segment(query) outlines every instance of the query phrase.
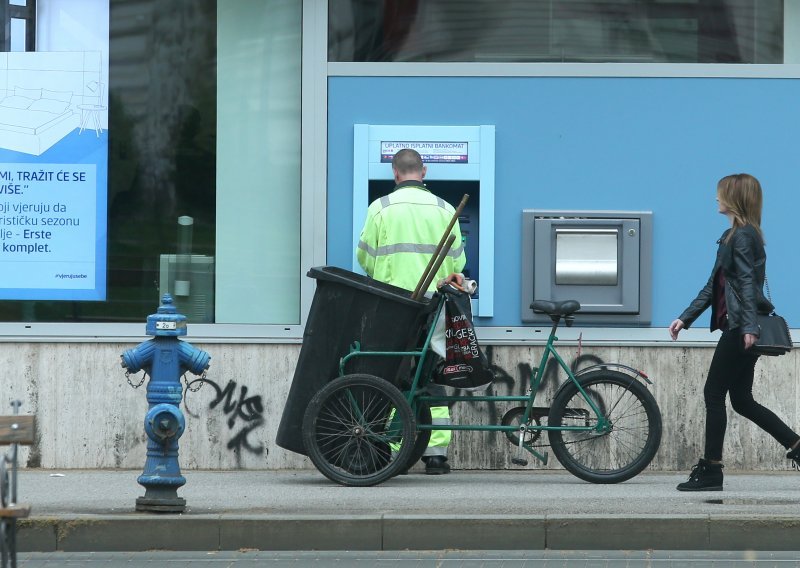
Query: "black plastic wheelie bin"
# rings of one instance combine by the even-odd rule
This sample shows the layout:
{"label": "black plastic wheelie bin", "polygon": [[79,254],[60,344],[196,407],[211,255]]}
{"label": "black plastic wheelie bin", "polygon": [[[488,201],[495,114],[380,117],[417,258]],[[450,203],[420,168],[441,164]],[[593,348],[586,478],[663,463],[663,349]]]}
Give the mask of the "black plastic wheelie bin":
{"label": "black plastic wheelie bin", "polygon": [[[300,354],[277,434],[276,443],[282,448],[305,455],[302,432],[303,417],[309,402],[319,390],[338,376],[340,359],[347,354],[354,342],[359,342],[362,351],[410,351],[416,347],[428,317],[437,303],[423,297],[421,301],[411,300],[411,292],[341,268],[325,266],[310,269],[307,276],[316,279],[316,289],[305,330]],[[400,357],[373,357],[352,358],[345,369],[346,374],[364,373],[377,376],[398,386],[409,366],[403,365]]]}

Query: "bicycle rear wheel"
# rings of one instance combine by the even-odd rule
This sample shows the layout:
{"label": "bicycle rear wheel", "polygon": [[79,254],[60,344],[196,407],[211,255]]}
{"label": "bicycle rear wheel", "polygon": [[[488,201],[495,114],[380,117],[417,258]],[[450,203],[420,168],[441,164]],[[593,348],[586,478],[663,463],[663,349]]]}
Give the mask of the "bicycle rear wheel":
{"label": "bicycle rear wheel", "polygon": [[378,484],[401,472],[409,460],[414,448],[416,425],[411,408],[399,390],[387,381],[371,375],[355,374],[338,378],[329,383],[312,398],[305,412],[303,424],[303,441],[309,457],[320,472],[332,481],[348,486],[369,486]]}
{"label": "bicycle rear wheel", "polygon": [[[568,471],[583,480],[595,483],[616,483],[628,480],[644,470],[654,457],[660,444],[662,429],[661,415],[656,401],[644,385],[631,376],[609,369],[600,369],[578,377],[579,384],[607,422],[607,427],[601,430],[549,430],[549,439],[555,456]],[[548,426],[577,427],[598,427],[598,417],[576,385],[571,381],[562,386],[554,398],[548,418]]]}

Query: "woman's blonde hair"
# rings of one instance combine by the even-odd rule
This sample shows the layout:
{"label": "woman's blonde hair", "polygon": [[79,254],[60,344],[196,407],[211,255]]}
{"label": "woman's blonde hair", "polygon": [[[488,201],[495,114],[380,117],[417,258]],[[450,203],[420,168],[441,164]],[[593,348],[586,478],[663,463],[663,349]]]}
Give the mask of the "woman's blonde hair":
{"label": "woman's blonde hair", "polygon": [[754,227],[763,241],[763,234],[761,228],[762,196],[762,189],[759,181],[751,175],[742,173],[726,176],[718,182],[717,190],[718,200],[729,211],[733,218],[733,227],[726,239],[726,242],[730,241],[735,231],[739,228],[749,224]]}

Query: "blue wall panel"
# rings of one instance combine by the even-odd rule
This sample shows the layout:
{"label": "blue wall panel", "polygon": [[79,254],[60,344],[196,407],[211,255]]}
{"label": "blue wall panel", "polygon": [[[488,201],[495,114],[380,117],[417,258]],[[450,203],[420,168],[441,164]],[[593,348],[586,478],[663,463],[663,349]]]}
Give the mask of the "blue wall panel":
{"label": "blue wall panel", "polygon": [[[793,326],[800,325],[800,302],[794,301],[795,283],[800,277],[795,254],[797,224],[800,115],[800,81],[787,79],[671,78],[441,78],[333,77],[329,79],[328,202],[328,264],[348,267],[351,257],[353,124],[496,125],[495,316],[477,321],[480,326],[521,326],[519,311],[520,295],[521,213],[522,209],[652,210],[654,223],[653,327],[664,327],[688,305],[709,275],[719,235],[729,224],[717,211],[714,194],[719,177],[745,171],[759,177],[765,190],[763,225],[767,241],[768,271],[774,301]],[[708,325],[708,313],[696,325]]]}

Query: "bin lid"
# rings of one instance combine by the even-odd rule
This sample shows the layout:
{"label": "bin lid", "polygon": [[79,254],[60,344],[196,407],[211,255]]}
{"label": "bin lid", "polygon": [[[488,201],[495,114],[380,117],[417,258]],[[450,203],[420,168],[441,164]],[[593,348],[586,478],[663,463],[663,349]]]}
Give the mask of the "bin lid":
{"label": "bin lid", "polygon": [[312,267],[307,274],[310,278],[338,283],[347,286],[394,301],[419,308],[424,307],[431,304],[431,299],[423,296],[420,300],[411,300],[411,291],[376,280],[370,277],[333,266],[323,266],[319,267]]}

